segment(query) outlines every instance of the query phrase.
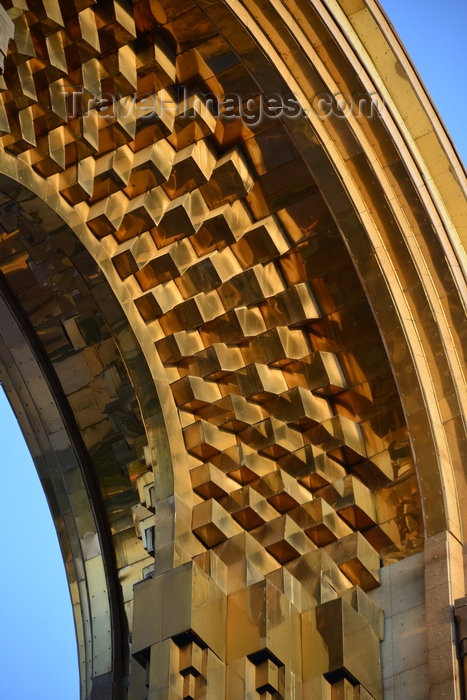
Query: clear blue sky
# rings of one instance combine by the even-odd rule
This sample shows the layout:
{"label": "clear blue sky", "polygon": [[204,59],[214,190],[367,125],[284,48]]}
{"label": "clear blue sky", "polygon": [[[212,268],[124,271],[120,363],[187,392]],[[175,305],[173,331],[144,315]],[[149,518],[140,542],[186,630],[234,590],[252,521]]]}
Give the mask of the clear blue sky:
{"label": "clear blue sky", "polygon": [[76,644],[69,592],[54,526],[33,464],[16,420],[13,416],[4,392],[0,389],[0,424],[2,505],[0,511],[1,590],[0,603],[1,634],[0,639],[0,662],[1,672],[0,697],[4,700],[79,700],[79,688]]}
{"label": "clear blue sky", "polygon": [[465,165],[467,165],[467,136],[466,131],[467,119],[464,113],[463,98],[467,84],[466,74],[467,58],[467,0],[446,0],[442,3],[438,0],[380,0],[385,11],[406,48],[450,134]]}
{"label": "clear blue sky", "polygon": [[[2,556],[2,576],[0,606],[1,629],[0,652],[2,675],[0,695],[5,700],[78,700],[76,648],[68,589],[54,529],[36,474],[4,395],[0,391],[0,418],[2,506],[0,510],[0,544]],[[466,88],[467,44],[465,33],[467,22],[467,0],[405,0],[383,0],[383,6],[408,50],[446,125],[463,159],[467,163],[466,119],[461,100]]]}

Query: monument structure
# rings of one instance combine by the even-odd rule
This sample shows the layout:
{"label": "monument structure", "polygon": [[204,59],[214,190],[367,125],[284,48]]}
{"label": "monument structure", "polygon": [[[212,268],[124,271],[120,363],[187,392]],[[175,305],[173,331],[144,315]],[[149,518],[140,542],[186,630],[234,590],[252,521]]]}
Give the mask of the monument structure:
{"label": "monument structure", "polygon": [[76,620],[83,700],[447,700],[464,698],[465,594],[463,548],[466,532],[466,270],[467,212],[465,171],[410,61],[377,1],[369,0],[2,0],[0,13],[2,72],[0,79],[0,377],[27,440],[51,508],[66,566]]}

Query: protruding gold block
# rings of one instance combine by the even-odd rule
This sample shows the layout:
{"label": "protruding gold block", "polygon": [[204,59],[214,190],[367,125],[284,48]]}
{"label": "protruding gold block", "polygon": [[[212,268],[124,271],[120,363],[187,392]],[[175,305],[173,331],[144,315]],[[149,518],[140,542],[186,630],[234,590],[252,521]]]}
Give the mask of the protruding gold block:
{"label": "protruding gold block", "polygon": [[[98,118],[97,113],[93,110],[89,110],[83,118],[75,118],[68,121],[64,127],[65,159],[67,167],[73,165],[81,160],[97,153],[99,145],[98,138]],[[82,106],[86,107],[86,103]],[[94,168],[92,174],[94,175]]]}
{"label": "protruding gold block", "polygon": [[331,700],[359,700],[360,694],[358,688],[350,683],[347,679],[342,679],[332,684],[331,693]]}
{"label": "protruding gold block", "polygon": [[113,152],[105,154],[96,160],[93,193],[93,201],[106,197],[123,188],[127,185],[130,176],[131,164],[133,159],[133,155],[130,149],[125,145]]}
{"label": "protruding gold block", "polygon": [[[2,119],[5,128],[1,129],[5,135],[3,139],[5,150],[16,155],[26,152],[36,146],[36,140],[34,128],[34,123],[32,105],[18,111],[18,118],[9,121],[10,133],[7,133],[8,119],[5,114],[5,120]],[[72,174],[72,180],[76,181],[77,175]],[[77,188],[80,195],[81,191]]]}
{"label": "protruding gold block", "polygon": [[327,546],[326,550],[339,567],[352,583],[361,587],[364,591],[368,591],[378,586],[380,578],[379,576],[380,562],[379,554],[375,550],[360,532],[355,532]]}
{"label": "protruding gold block", "polygon": [[183,432],[187,450],[192,454],[201,459],[209,459],[214,455],[236,444],[235,436],[225,431],[220,430],[206,421],[200,420],[185,428]]}
{"label": "protruding gold block", "polygon": [[303,442],[301,435],[295,431],[290,429],[286,424],[272,417],[270,417],[243,430],[238,435],[239,439],[256,451],[273,459],[279,459],[288,453],[294,452],[302,446]]}
{"label": "protruding gold block", "polygon": [[76,204],[85,200],[92,194],[94,171],[94,158],[88,157],[60,173],[59,178],[59,188],[62,195],[66,200],[72,204]]}
{"label": "protruding gold block", "polygon": [[177,277],[180,273],[172,252],[174,251],[168,250],[152,258],[135,276],[142,290],[146,291],[154,287]]}
{"label": "protruding gold block", "polygon": [[203,570],[216,584],[222,591],[227,592],[227,584],[228,566],[218,557],[219,550],[223,548],[223,544],[219,544],[215,549],[206,549],[200,554],[193,557],[193,562]]}
{"label": "protruding gold block", "polygon": [[212,498],[202,503],[198,504],[193,508],[192,527],[193,531],[206,547],[210,548],[240,533],[242,528],[235,522],[227,511],[215,500]]}
{"label": "protruding gold block", "polygon": [[156,88],[161,87],[167,87],[175,82],[176,77],[175,58],[173,52],[155,32],[148,32],[139,36],[139,40],[138,49],[136,55],[136,65],[138,80],[138,90],[142,93],[154,94]]}
{"label": "protruding gold block", "polygon": [[[227,496],[232,492],[238,490],[238,484],[234,481],[230,479],[219,469],[209,462],[193,469],[190,472],[191,481],[193,490],[200,496],[205,499],[213,499],[218,500]],[[227,509],[232,512],[230,508]]]}
{"label": "protruding gold block", "polygon": [[4,8],[2,8],[2,46],[0,48],[5,58],[8,50],[8,45],[11,38],[15,38],[15,42],[17,49],[17,56],[16,60],[23,61],[36,56],[34,44],[25,13],[20,14],[18,17],[14,17],[13,22]]}
{"label": "protruding gold block", "polygon": [[222,343],[214,343],[196,354],[196,360],[200,375],[211,380],[218,380],[234,372],[244,365],[241,353],[239,349],[234,347],[228,347]]}
{"label": "protruding gold block", "polygon": [[256,308],[248,308],[244,306],[240,306],[219,317],[204,329],[204,334],[207,336],[205,345],[210,345],[215,343],[236,344],[241,343],[248,339],[265,331],[266,327],[260,311]]}
{"label": "protruding gold block", "polygon": [[137,87],[136,60],[133,46],[128,44],[107,55],[103,56],[100,60],[100,74],[102,90],[103,94],[124,95],[129,95],[134,92]]}
{"label": "protruding gold block", "polygon": [[100,30],[111,35],[117,43],[117,46],[123,46],[133,41],[136,36],[136,30],[134,20],[131,13],[125,7],[115,0],[109,0],[109,2],[102,3],[97,7],[96,14],[97,25]]}
{"label": "protruding gold block", "polygon": [[285,514],[266,523],[262,526],[251,531],[251,533],[264,547],[273,557],[283,565],[314,549],[314,545],[310,541],[304,534],[302,529],[287,515]]}
{"label": "protruding gold block", "polygon": [[320,447],[337,461],[343,464],[352,465],[362,461],[366,455],[366,450],[359,424],[342,415],[336,415],[310,430],[310,435],[312,442]]}
{"label": "protruding gold block", "polygon": [[172,700],[182,700],[183,686],[183,677],[179,671],[179,658],[180,652],[178,646],[170,639],[165,639],[150,647],[149,671],[148,676],[150,695],[159,699]]}
{"label": "protruding gold block", "polygon": [[256,666],[256,689],[258,693],[277,693],[279,689],[279,668],[271,659],[267,659]]}
{"label": "protruding gold block", "polygon": [[295,478],[313,493],[318,490],[327,486],[331,483],[339,479],[343,478],[346,474],[344,467],[329,458],[326,453],[316,446],[307,444],[293,453],[286,455],[279,460],[279,464],[282,469]]}
{"label": "protruding gold block", "polygon": [[205,382],[202,378],[187,375],[178,381],[174,382],[171,387],[177,405],[185,410],[196,412],[201,408],[211,404],[221,399],[221,394],[219,388],[215,383]]}
{"label": "protruding gold block", "polygon": [[206,140],[200,140],[177,152],[173,161],[172,172],[164,188],[171,199],[182,196],[186,192],[194,190],[207,181],[210,177],[216,161],[216,155]]}
{"label": "protruding gold block", "polygon": [[168,141],[178,150],[182,149],[194,143],[198,142],[214,133],[216,126],[216,120],[209,107],[209,98],[206,98],[203,93],[195,94],[182,95],[177,107],[176,116],[172,133],[168,137]]}
{"label": "protruding gold block", "polygon": [[332,700],[331,692],[332,688],[331,684],[322,676],[318,676],[303,683],[299,686],[301,693],[302,700],[309,698],[312,700]]}
{"label": "protruding gold block", "polygon": [[375,496],[366,486],[353,476],[349,475],[341,479],[334,481],[331,486],[325,487],[319,491],[319,495],[323,497],[336,511],[342,519],[346,522],[355,530],[364,530],[377,525],[377,518],[375,504]]}
{"label": "protruding gold block", "polygon": [[[263,581],[265,576],[281,567],[278,563],[250,533],[241,531],[241,533],[220,544],[216,548],[216,554],[227,568],[228,587],[237,591],[259,580]],[[244,581],[243,585],[238,586],[239,582]],[[230,571],[236,567],[236,571]]]}
{"label": "protruding gold block", "polygon": [[188,644],[180,648],[179,657],[179,666],[180,672],[183,676],[190,674],[197,676],[203,673],[204,667],[203,649],[195,642],[193,641]]}
{"label": "protruding gold block", "polygon": [[[156,644],[160,641],[176,639],[189,642],[192,633],[215,653],[222,660],[226,660],[226,618],[227,608],[225,595],[208,575],[194,563],[190,561],[142,583],[135,587],[135,604],[138,616],[150,614],[152,624],[145,627],[145,635],[140,634],[137,640],[139,649],[144,648],[140,645]],[[157,673],[170,674],[170,663],[165,663],[160,670],[154,669]],[[179,676],[179,658],[177,653],[175,668]]]}
{"label": "protruding gold block", "polygon": [[380,554],[384,563],[389,563],[400,558],[400,553],[404,550],[407,545],[407,539],[410,543],[409,548],[422,546],[422,533],[423,529],[422,520],[421,509],[385,522],[380,522],[376,527],[365,530],[365,537],[368,541]]}
{"label": "protruding gold block", "polygon": [[242,657],[237,659],[233,662],[226,665],[226,677],[225,700],[235,700],[240,697],[241,698],[246,697],[246,694],[250,688],[254,689],[255,668],[252,662],[247,657]]}
{"label": "protruding gold block", "polygon": [[[169,281],[179,276],[185,267],[190,264],[195,257],[194,251],[188,240],[183,240],[172,244],[157,252],[152,236],[142,245],[138,256],[135,250],[135,255],[139,264],[142,265],[141,270],[136,277],[142,289],[146,290]],[[178,302],[182,301],[181,295],[177,293],[177,300],[174,299],[174,303],[167,305],[166,309],[169,310]],[[134,244],[134,249],[139,248],[144,236],[140,236]],[[154,255],[154,248],[156,252]]]}
{"label": "protruding gold block", "polygon": [[256,362],[279,367],[285,367],[289,364],[294,362],[299,358],[309,353],[309,345],[305,335],[302,330],[294,329],[291,330],[283,326],[279,326],[269,330],[253,339],[246,345],[242,347],[242,351],[246,365]]}
{"label": "protruding gold block", "polygon": [[286,380],[290,387],[297,386],[307,387],[314,392],[326,396],[332,396],[342,392],[347,388],[347,383],[342,368],[338,359],[334,353],[326,352],[313,352],[307,356],[303,356],[303,360],[289,365],[285,371]]}
{"label": "protruding gold block", "polygon": [[[134,108],[134,96],[130,94],[114,101],[107,98],[110,104],[105,104],[101,107],[102,112],[97,112],[98,118],[99,142],[99,151],[102,153],[115,149],[125,144],[129,144],[134,140],[136,129],[136,111]],[[97,86],[100,90],[100,83],[95,87],[87,88],[92,92]]]}
{"label": "protruding gold block", "polygon": [[47,137],[38,140],[36,149],[31,152],[31,163],[36,170],[44,177],[48,177],[64,170],[65,164],[64,131],[60,126],[47,133]]}
{"label": "protruding gold block", "polygon": [[161,188],[157,187],[132,199],[128,203],[120,225],[115,235],[120,242],[127,240],[149,230],[158,224],[162,218],[169,204],[169,200]]}
{"label": "protruding gold block", "polygon": [[156,93],[137,95],[133,98],[135,125],[135,134],[134,141],[128,145],[136,152],[146,147],[151,146],[158,141],[164,138],[168,138],[172,132],[174,125],[174,121],[176,110],[176,104],[171,94],[166,89],[160,89]]}
{"label": "protruding gold block", "polygon": [[219,287],[219,292],[224,308],[228,311],[243,305],[249,306],[254,304],[258,304],[267,298],[272,296],[283,289],[283,283],[273,263],[265,265],[257,265],[239,274],[234,276]]}
{"label": "protruding gold block", "polygon": [[[181,54],[177,63],[177,67],[181,84],[191,84],[194,77],[204,80],[213,77],[214,73],[210,64],[224,54],[229,52],[229,48],[224,48],[225,41],[220,35],[207,42],[203,43],[188,50]],[[222,45],[225,51],[219,50]]]}
{"label": "protruding gold block", "polygon": [[384,611],[375,604],[371,597],[366,594],[359,586],[354,586],[341,593],[342,597],[366,620],[380,640],[383,640],[385,635],[384,628]]}
{"label": "protruding gold block", "polygon": [[54,155],[57,162],[64,165],[65,129],[61,126],[67,118],[67,105],[64,93],[65,81],[64,77],[49,83],[48,90],[51,110],[50,121],[50,130],[47,135],[50,146],[50,150]]}
{"label": "protruding gold block", "polygon": [[3,64],[8,52],[8,45],[10,40],[14,37],[15,31],[15,26],[13,22],[8,15],[5,9],[2,7],[0,11],[0,49],[1,55],[0,66],[3,72]]}
{"label": "protruding gold block", "polygon": [[171,201],[157,227],[152,232],[155,241],[159,248],[167,245],[186,236],[190,236],[198,230],[207,211],[207,208],[199,193],[196,189],[194,192],[187,193]]}
{"label": "protruding gold block", "polygon": [[254,363],[240,370],[236,374],[236,380],[243,396],[256,401],[262,403],[286,391],[287,387],[281,370],[277,369],[271,368],[264,364]]}
{"label": "protruding gold block", "polygon": [[193,245],[199,256],[200,255],[206,254],[216,249],[220,250],[235,242],[242,236],[244,231],[251,224],[251,217],[243,201],[238,200],[229,205],[227,204],[212,210],[204,217],[203,222],[197,233],[192,236]]}
{"label": "protruding gold block", "polygon": [[195,676],[190,673],[184,675],[183,682],[183,692],[182,694],[183,700],[195,700],[197,696],[196,689],[196,680]]}
{"label": "protruding gold block", "polygon": [[162,362],[170,364],[191,358],[197,353],[201,351],[203,346],[199,333],[196,331],[180,331],[173,334],[156,342],[156,347]]}
{"label": "protruding gold block", "polygon": [[354,474],[373,491],[379,490],[388,485],[395,477],[395,472],[397,468],[394,464],[388,451],[384,451],[372,456],[371,459],[367,459],[357,462],[350,467],[350,471]]}
{"label": "protruding gold block", "polygon": [[138,271],[138,266],[130,250],[126,250],[118,254],[111,259],[121,279],[125,279],[131,275]]}
{"label": "protruding gold block", "polygon": [[[146,661],[149,653],[150,647],[160,641],[161,637],[161,627],[162,611],[159,605],[153,603],[162,596],[163,590],[163,578],[159,576],[156,581],[153,579],[148,579],[140,582],[134,589],[132,651],[133,656],[141,662]],[[160,671],[163,673],[168,671],[167,667],[166,669]]]}
{"label": "protruding gold block", "polygon": [[148,294],[145,294],[135,299],[135,304],[142,317],[144,321],[148,322],[161,315],[162,315],[162,310],[153,293],[149,292]]}
{"label": "protruding gold block", "polygon": [[259,663],[268,658],[276,659],[279,664],[289,667],[293,673],[301,675],[300,630],[300,621],[298,611],[278,588],[266,580],[232,594],[228,598],[227,647],[227,661],[230,663],[245,656],[249,657],[254,663]]}
{"label": "protruding gold block", "polygon": [[302,614],[302,633],[303,677],[305,681],[325,673],[336,678],[350,676],[359,679],[372,693],[377,700],[382,700],[381,665],[379,650],[379,640],[365,620],[350,606],[342,598],[338,598],[308,611]]}
{"label": "protruding gold block", "polygon": [[284,392],[281,396],[280,401],[283,414],[283,419],[288,425],[301,431],[306,430],[332,417],[332,410],[330,404],[326,399],[315,396],[308,390],[299,386]]}
{"label": "protruding gold block", "polygon": [[222,281],[215,266],[215,262],[208,256],[202,260],[195,263],[187,269],[181,279],[177,281],[177,285],[181,292],[184,298],[188,298],[200,292],[207,292],[220,285]]}
{"label": "protruding gold block", "polygon": [[89,209],[87,221],[88,226],[98,238],[102,238],[110,233],[114,234],[120,225],[128,201],[123,193],[119,191],[109,197],[101,200],[92,205]]}
{"label": "protruding gold block", "polygon": [[270,328],[277,326],[286,326],[299,327],[304,326],[321,317],[321,313],[310,287],[308,283],[300,283],[277,294],[263,306],[261,308],[267,327]]}
{"label": "protruding gold block", "polygon": [[[72,70],[77,68],[83,63],[97,57],[100,53],[100,44],[96,20],[96,16],[90,6],[92,3],[87,0],[80,0],[79,3],[78,13],[76,17],[77,21],[67,22],[67,32],[60,32],[68,70]],[[58,38],[54,43],[58,42]]]}
{"label": "protruding gold block", "polygon": [[260,476],[269,472],[271,467],[271,463],[269,459],[264,457],[245,445],[238,443],[225,450],[220,454],[213,456],[211,460],[216,466],[242,485],[248,484],[255,480]]}
{"label": "protruding gold block", "polygon": [[233,247],[233,251],[237,258],[243,269],[247,269],[255,264],[268,262],[278,257],[286,252],[290,247],[288,241],[277,220],[272,215],[251,225],[246,228],[242,237]]}
{"label": "protruding gold block", "polygon": [[162,139],[157,142],[146,147],[140,150],[135,153],[131,170],[131,174],[127,181],[127,193],[130,198],[140,195],[149,190],[167,181],[170,174],[175,156],[175,152],[165,139]]}
{"label": "protruding gold block", "polygon": [[295,479],[281,470],[277,470],[265,475],[256,483],[251,486],[267,500],[280,514],[288,511],[310,501],[311,497],[308,491],[299,485]]}
{"label": "protruding gold block", "polygon": [[253,180],[249,172],[245,161],[240,149],[235,148],[231,151],[223,155],[217,162],[208,183],[204,185],[201,189],[202,194],[210,209],[215,209],[215,208],[231,202],[247,195],[253,185]]}
{"label": "protruding gold block", "polygon": [[246,486],[241,489],[236,490],[231,493],[229,498],[225,503],[225,507],[232,515],[235,520],[247,531],[259,527],[265,523],[277,517],[277,511],[267,502],[265,498],[252,488]]}
{"label": "protruding gold block", "polygon": [[200,327],[218,317],[222,309],[216,290],[207,294],[201,293],[179,304],[175,307],[167,312],[160,320],[161,326],[166,334],[177,332],[181,330],[188,330]]}
{"label": "protruding gold block", "polygon": [[286,568],[301,585],[301,596],[300,609],[304,611],[326,602],[338,598],[341,593],[351,588],[351,583],[325,551],[320,548],[312,551],[286,564]]}
{"label": "protruding gold block", "polygon": [[322,547],[353,532],[343,521],[329,504],[320,497],[289,512],[290,517],[298,524],[302,527],[305,533],[317,546]]}
{"label": "protruding gold block", "polygon": [[201,409],[198,413],[200,417],[225,430],[237,433],[243,430],[252,424],[262,420],[264,416],[264,411],[256,404],[251,403],[247,401],[242,397],[234,394],[229,394],[223,398],[212,403],[212,404]]}
{"label": "protruding gold block", "polygon": [[185,272],[177,283],[182,294],[186,298],[202,291],[206,292],[218,286],[241,271],[235,258],[229,248],[221,252],[216,251],[187,267]]}

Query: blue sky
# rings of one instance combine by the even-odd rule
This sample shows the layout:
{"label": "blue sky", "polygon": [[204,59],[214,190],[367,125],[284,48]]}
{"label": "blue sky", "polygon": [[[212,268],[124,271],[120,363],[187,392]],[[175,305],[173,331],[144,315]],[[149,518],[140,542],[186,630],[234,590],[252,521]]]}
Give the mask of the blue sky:
{"label": "blue sky", "polygon": [[0,512],[0,548],[2,559],[2,572],[0,606],[0,618],[2,622],[2,634],[0,638],[0,661],[2,672],[0,696],[6,700],[78,700],[79,695],[76,644],[69,592],[54,526],[32,461],[4,392],[0,389],[0,420],[2,505]]}
{"label": "blue sky", "polygon": [[463,102],[466,86],[467,46],[466,32],[467,26],[467,0],[446,0],[442,3],[438,0],[380,0],[385,11],[406,48],[450,134],[465,165],[467,161],[467,141],[466,126],[467,122]]}
{"label": "blue sky", "polygon": [[[5,700],[78,700],[78,684],[76,648],[69,595],[55,532],[33,465],[4,395],[0,391],[0,436],[2,448],[2,459],[0,464],[3,495],[0,513],[0,542],[3,572],[0,605],[3,633],[0,638],[0,653],[2,673],[1,694]],[[465,163],[467,159],[466,119],[461,101],[466,86],[467,44],[465,33],[467,22],[467,3],[463,0],[447,0],[443,4],[436,0],[383,0],[383,6],[409,52]]]}

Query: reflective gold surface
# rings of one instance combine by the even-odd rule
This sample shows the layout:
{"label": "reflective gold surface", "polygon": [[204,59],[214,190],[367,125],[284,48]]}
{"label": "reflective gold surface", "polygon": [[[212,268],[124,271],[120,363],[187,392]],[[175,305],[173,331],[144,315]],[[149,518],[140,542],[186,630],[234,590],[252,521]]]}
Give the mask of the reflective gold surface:
{"label": "reflective gold surface", "polygon": [[[381,616],[365,593],[380,584],[380,567],[422,550],[424,538],[447,529],[461,540],[465,481],[461,443],[465,440],[464,309],[464,176],[416,79],[397,76],[378,48],[381,42],[407,72],[406,58],[375,2],[285,0],[116,2],[4,2],[0,21],[15,25],[0,86],[0,211],[1,327],[0,372],[28,440],[51,505],[68,570],[80,648],[82,695],[147,700],[208,698],[214,700],[313,698],[325,700],[381,698]],[[373,119],[350,113],[323,119],[312,107],[317,94],[376,92],[393,107]],[[293,96],[309,116],[256,119],[270,94]],[[212,106],[228,93],[241,97],[234,120]]]}

